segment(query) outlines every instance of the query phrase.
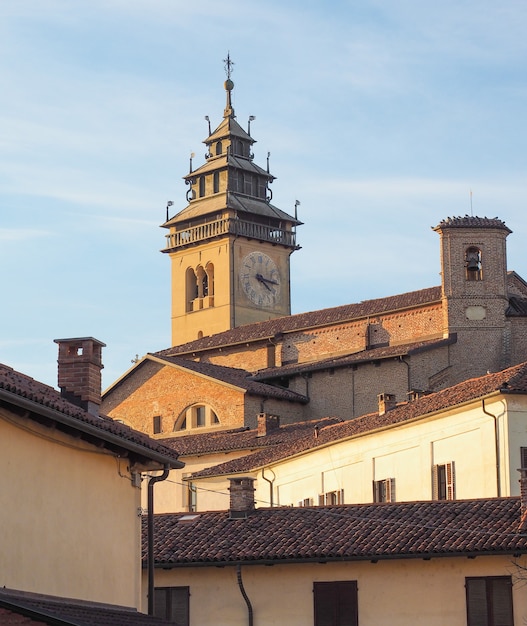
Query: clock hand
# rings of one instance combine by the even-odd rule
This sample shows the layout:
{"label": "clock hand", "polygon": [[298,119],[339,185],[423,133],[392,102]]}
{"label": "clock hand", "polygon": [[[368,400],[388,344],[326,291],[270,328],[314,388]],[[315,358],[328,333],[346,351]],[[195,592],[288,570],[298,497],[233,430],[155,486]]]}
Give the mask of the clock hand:
{"label": "clock hand", "polygon": [[262,276],[261,274],[257,274],[256,277],[260,282],[273,284],[277,285],[279,283],[276,281],[271,279],[267,279]]}
{"label": "clock hand", "polygon": [[267,284],[268,281],[261,276],[262,275],[258,273],[255,277],[260,282],[270,291],[271,291],[271,289]]}

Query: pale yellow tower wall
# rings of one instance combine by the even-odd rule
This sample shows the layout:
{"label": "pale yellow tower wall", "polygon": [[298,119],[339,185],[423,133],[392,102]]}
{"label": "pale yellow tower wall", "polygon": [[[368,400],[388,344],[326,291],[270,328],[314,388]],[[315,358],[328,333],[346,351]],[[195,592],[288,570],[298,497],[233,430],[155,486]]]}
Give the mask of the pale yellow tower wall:
{"label": "pale yellow tower wall", "polygon": [[[284,246],[232,237],[225,238],[201,243],[197,246],[186,248],[170,254],[172,266],[172,345],[179,345],[243,325],[266,320],[290,314],[290,272],[289,257],[292,251]],[[261,252],[273,260],[280,275],[279,297],[275,301],[263,306],[254,303],[244,291],[242,277],[244,260],[250,253]],[[193,271],[196,275],[201,271],[205,272],[213,267],[213,280],[209,280],[208,295],[189,293],[188,272]]]}

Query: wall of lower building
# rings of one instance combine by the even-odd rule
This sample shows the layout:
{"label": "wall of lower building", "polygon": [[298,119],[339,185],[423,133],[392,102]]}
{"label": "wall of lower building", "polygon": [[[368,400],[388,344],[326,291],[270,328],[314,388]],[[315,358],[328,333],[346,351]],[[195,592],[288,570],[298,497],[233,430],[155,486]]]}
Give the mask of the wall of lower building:
{"label": "wall of lower building", "polygon": [[80,439],[63,435],[56,429],[47,428],[0,408],[0,464],[3,482],[0,492],[0,522],[1,534],[0,585],[26,591],[136,607],[140,604],[141,571],[140,566],[140,489],[132,486],[126,460],[110,456],[101,448],[83,443]]}
{"label": "wall of lower building", "polygon": [[[274,499],[276,505],[287,506],[306,503],[318,504],[319,495],[331,492],[343,493],[343,503],[365,503],[373,501],[373,481],[395,479],[395,501],[427,500],[432,498],[432,469],[433,465],[454,463],[455,498],[493,497],[497,495],[496,446],[495,416],[499,426],[500,476],[501,496],[519,494],[517,469],[520,463],[520,446],[527,446],[527,432],[525,428],[527,417],[527,405],[523,396],[514,396],[514,419],[510,426],[507,410],[508,398],[485,402],[485,408],[480,401],[423,418],[311,450],[302,455],[269,465],[265,472],[273,475]],[[259,474],[255,484],[257,500],[268,501],[268,482]]]}
{"label": "wall of lower building", "polygon": [[[267,566],[243,566],[241,571],[244,588],[252,606],[254,623],[269,626],[305,626],[314,623],[313,582],[357,581],[358,622],[363,626],[407,626],[411,624],[425,624],[429,626],[467,626],[465,578],[476,576],[512,576],[514,582],[512,589],[515,624],[522,624],[527,618],[527,596],[524,592],[524,582],[514,576],[520,572],[516,564],[527,565],[526,557],[522,557],[517,561],[511,556],[492,556],[473,559],[450,557],[427,560],[419,559],[330,563],[295,564]],[[248,609],[239,587],[235,567],[202,567],[155,571],[155,587],[189,586],[190,590],[190,626],[245,626],[248,622]],[[143,600],[146,607],[146,591]],[[144,590],[147,585],[144,577]]]}
{"label": "wall of lower building", "polygon": [[[201,511],[212,510],[227,510],[229,506],[229,481],[225,479],[216,480],[212,479],[207,481],[203,488],[200,481],[189,482],[186,478],[192,474],[205,468],[236,459],[247,454],[249,450],[237,450],[190,456],[181,456],[179,460],[185,463],[185,468],[177,470],[171,470],[167,480],[154,484],[154,513],[187,512],[193,510]],[[148,475],[145,475],[143,483],[142,504],[143,510],[147,512],[147,495]],[[194,491],[191,495],[190,491],[191,487]]]}

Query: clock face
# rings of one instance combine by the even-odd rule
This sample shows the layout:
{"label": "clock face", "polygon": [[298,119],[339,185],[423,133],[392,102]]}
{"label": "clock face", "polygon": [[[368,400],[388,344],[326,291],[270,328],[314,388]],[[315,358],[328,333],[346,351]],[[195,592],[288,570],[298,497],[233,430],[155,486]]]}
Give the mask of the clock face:
{"label": "clock face", "polygon": [[261,252],[255,251],[245,256],[241,263],[239,275],[242,289],[249,300],[259,307],[268,308],[275,306],[279,299],[281,284],[281,279],[279,271],[274,261],[267,255]]}

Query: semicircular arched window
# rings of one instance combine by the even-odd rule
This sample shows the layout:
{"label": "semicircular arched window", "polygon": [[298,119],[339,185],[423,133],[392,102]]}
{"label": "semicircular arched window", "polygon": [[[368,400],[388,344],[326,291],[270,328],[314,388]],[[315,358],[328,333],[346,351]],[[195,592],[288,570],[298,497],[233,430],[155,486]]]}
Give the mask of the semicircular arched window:
{"label": "semicircular arched window", "polygon": [[203,428],[218,426],[220,425],[220,421],[215,411],[209,405],[202,403],[197,403],[187,407],[178,417],[174,425],[174,431],[185,431]]}

